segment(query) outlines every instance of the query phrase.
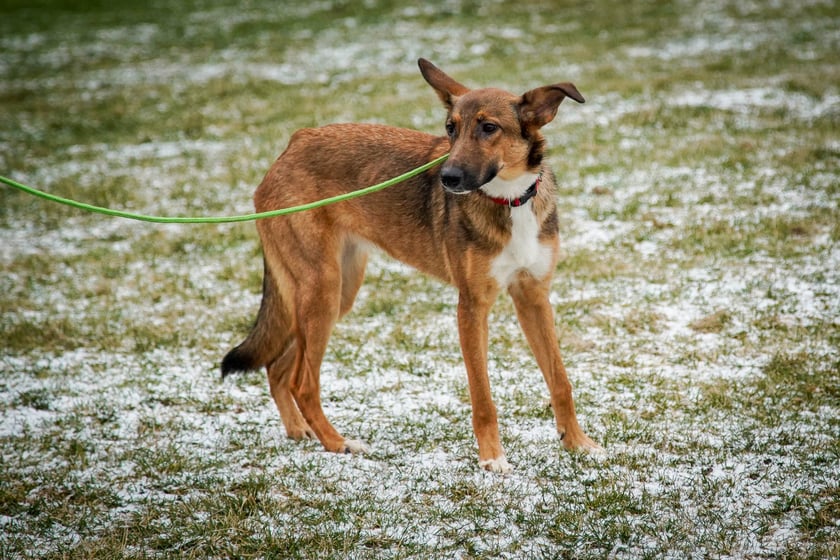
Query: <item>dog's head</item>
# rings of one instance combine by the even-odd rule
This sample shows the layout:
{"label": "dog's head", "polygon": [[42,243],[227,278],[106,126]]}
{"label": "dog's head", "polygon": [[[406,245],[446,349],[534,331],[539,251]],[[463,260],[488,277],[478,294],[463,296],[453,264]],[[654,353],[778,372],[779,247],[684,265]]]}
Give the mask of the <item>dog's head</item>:
{"label": "dog's head", "polygon": [[450,77],[430,62],[421,58],[418,62],[423,77],[435,90],[447,109],[446,132],[451,146],[449,158],[441,169],[441,181],[445,189],[456,194],[474,191],[497,177],[511,182],[526,172],[538,173],[541,162],[544,142],[539,129],[553,120],[563,99],[567,96],[582,104],[585,100],[572,83],[561,83],[540,87],[529,91],[520,96],[498,89],[490,88],[471,90]]}

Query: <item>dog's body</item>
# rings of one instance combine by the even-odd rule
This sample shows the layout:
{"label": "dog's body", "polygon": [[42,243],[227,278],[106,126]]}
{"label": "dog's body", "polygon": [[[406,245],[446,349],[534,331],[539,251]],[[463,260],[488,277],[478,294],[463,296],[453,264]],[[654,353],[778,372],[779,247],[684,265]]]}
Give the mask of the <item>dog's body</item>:
{"label": "dog's body", "polygon": [[458,329],[467,372],[481,467],[502,473],[511,470],[501,446],[487,372],[488,313],[498,293],[505,288],[511,294],[521,324],[549,388],[559,434],[568,448],[597,448],[578,426],[571,391],[558,347],[549,297],[550,278],[558,257],[558,231],[554,179],[542,161],[543,140],[538,129],[552,120],[565,95],[583,103],[583,99],[571,83],[546,86],[518,96],[496,89],[469,90],[421,58],[420,70],[449,110],[446,138],[382,125],[347,124],[297,131],[255,193],[255,209],[262,211],[310,202],[378,183],[451,152],[444,166],[368,196],[293,215],[257,222],[265,259],[263,298],[256,324],[247,338],[223,359],[222,374],[266,366],[270,390],[290,438],[317,437],[329,452],[364,452],[362,443],[343,438],[324,416],[320,401],[319,370],[335,321],[349,311],[364,277],[368,246],[372,243],[394,257],[459,289]]}

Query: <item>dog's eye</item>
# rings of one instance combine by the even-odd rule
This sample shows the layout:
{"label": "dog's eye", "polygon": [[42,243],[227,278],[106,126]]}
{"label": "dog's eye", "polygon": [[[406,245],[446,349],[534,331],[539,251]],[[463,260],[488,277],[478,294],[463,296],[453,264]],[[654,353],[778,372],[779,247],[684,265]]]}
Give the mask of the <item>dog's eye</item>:
{"label": "dog's eye", "polygon": [[499,129],[499,127],[497,124],[489,122],[484,122],[481,126],[482,131],[486,134],[491,134],[495,132],[495,131]]}
{"label": "dog's eye", "polygon": [[447,135],[451,137],[455,134],[456,128],[454,123],[452,122],[447,122],[445,126],[445,128]]}

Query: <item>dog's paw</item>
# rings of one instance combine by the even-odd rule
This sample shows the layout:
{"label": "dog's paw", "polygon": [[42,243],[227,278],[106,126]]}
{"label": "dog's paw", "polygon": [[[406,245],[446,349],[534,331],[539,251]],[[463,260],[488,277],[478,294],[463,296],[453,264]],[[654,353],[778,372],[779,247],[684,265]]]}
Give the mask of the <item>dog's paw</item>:
{"label": "dog's paw", "polygon": [[511,465],[507,462],[506,458],[503,454],[501,457],[485,460],[480,460],[478,465],[482,468],[491,472],[503,474],[511,473],[513,469]]}
{"label": "dog's paw", "polygon": [[577,451],[586,452],[594,454],[604,454],[604,449],[581,431],[578,430],[574,433],[562,432],[558,431],[558,437],[562,440],[565,447],[570,450]]}
{"label": "dog's paw", "polygon": [[353,440],[345,439],[342,447],[339,451],[340,453],[349,454],[364,454],[369,453],[369,447],[362,442],[358,440]]}
{"label": "dog's paw", "polygon": [[307,439],[314,440],[318,439],[313,430],[307,425],[292,429],[287,429],[287,437],[295,441],[299,441]]}

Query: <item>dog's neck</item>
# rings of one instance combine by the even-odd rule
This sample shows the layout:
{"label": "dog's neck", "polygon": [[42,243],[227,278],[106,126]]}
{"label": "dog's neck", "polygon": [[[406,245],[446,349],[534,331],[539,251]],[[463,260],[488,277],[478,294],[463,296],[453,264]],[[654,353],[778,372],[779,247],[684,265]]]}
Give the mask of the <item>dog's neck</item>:
{"label": "dog's neck", "polygon": [[494,202],[498,204],[513,207],[518,207],[523,205],[536,195],[543,174],[541,173],[525,173],[512,180],[506,180],[497,176],[489,182],[482,186],[480,190]]}

